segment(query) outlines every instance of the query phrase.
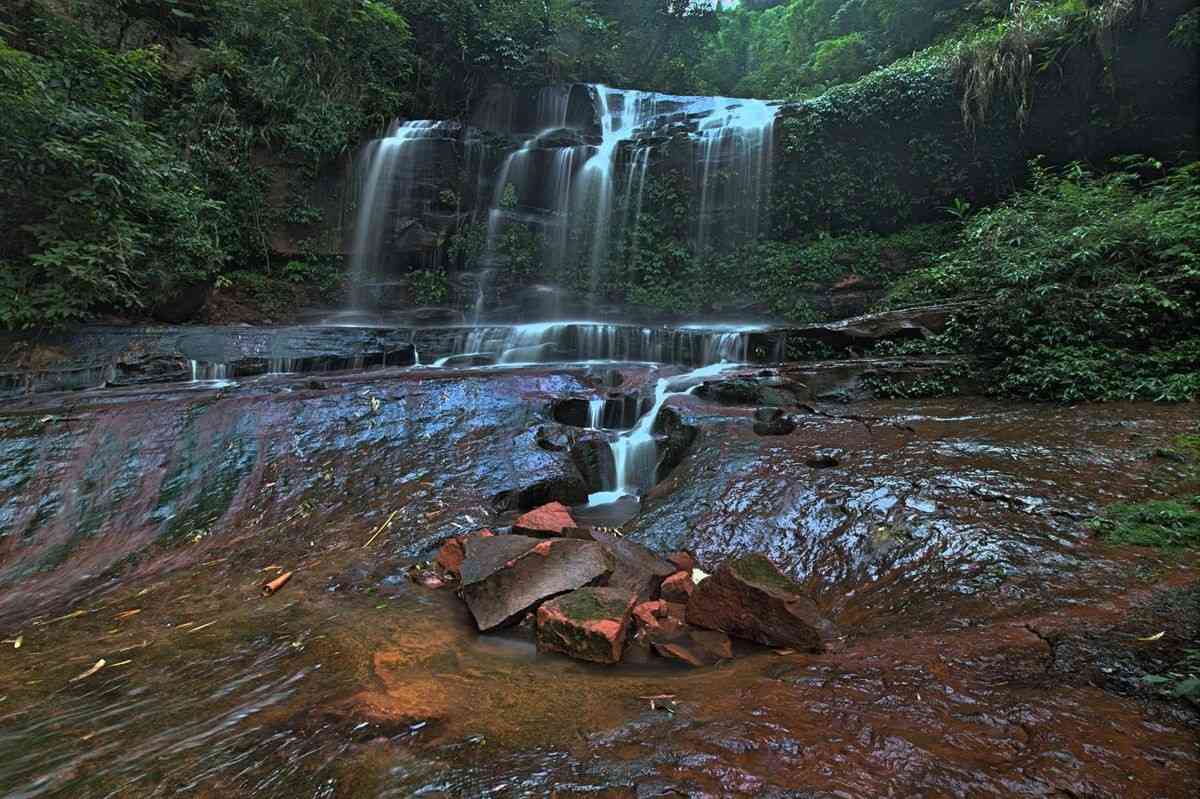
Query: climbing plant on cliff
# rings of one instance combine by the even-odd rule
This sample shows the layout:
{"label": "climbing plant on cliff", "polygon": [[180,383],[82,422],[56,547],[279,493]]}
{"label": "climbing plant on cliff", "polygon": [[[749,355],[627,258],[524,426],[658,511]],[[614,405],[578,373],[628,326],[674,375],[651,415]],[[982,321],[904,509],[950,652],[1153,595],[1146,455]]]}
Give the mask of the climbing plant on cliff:
{"label": "climbing plant on cliff", "polygon": [[961,319],[961,343],[980,353],[988,384],[1001,394],[1069,402],[1102,399],[1188,400],[1200,395],[1200,197],[1200,162],[1168,170],[1152,159],[1123,158],[1118,169],[1102,174],[1077,163],[1059,171],[1033,163],[1031,187],[968,221],[957,246],[902,283],[888,299],[895,306],[946,298],[974,298],[980,305]]}

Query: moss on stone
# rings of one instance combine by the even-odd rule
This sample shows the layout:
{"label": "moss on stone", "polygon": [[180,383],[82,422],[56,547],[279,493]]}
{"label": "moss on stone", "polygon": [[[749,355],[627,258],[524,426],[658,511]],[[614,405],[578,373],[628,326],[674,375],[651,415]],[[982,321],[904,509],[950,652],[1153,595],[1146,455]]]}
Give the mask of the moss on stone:
{"label": "moss on stone", "polygon": [[555,600],[558,608],[570,620],[579,622],[603,619],[620,619],[629,607],[628,599],[606,595],[597,589],[583,588],[567,594]]}
{"label": "moss on stone", "polygon": [[737,559],[730,564],[731,570],[744,580],[767,589],[776,590],[794,594],[800,593],[800,587],[792,580],[785,575],[765,556],[758,554],[750,554]]}

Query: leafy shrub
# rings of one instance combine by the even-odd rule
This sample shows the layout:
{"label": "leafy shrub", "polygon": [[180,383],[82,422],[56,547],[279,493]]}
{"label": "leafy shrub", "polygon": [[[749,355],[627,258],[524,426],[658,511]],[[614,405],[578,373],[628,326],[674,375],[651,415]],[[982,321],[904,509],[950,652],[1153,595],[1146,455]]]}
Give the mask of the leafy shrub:
{"label": "leafy shrub", "polygon": [[1141,398],[1178,401],[1200,396],[1200,246],[1200,163],[1167,170],[1155,161],[1126,158],[1115,172],[1097,173],[1077,164],[1055,172],[1033,163],[1031,187],[968,220],[958,246],[933,260],[933,265],[900,282],[886,301],[893,307],[940,299],[974,298],[980,305],[960,318],[962,344],[982,354],[989,384],[1000,394],[1061,401]]}

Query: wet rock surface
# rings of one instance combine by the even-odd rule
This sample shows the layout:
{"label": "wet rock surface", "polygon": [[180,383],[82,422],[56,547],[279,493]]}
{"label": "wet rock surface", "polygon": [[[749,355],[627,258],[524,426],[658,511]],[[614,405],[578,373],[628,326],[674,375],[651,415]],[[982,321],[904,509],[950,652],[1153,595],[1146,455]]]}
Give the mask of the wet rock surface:
{"label": "wet rock surface", "polygon": [[467,540],[466,555],[461,569],[462,583],[461,594],[481,631],[487,631],[519,619],[526,612],[544,599],[583,587],[607,577],[612,571],[611,559],[599,544],[571,539],[533,539],[523,536],[504,535]]}
{"label": "wet rock surface", "polygon": [[610,586],[631,592],[641,603],[658,597],[660,583],[675,570],[675,566],[642,545],[611,532],[596,529],[591,532],[591,537],[603,546],[613,559],[614,565],[613,571],[607,581]]}
{"label": "wet rock surface", "polygon": [[770,436],[787,435],[796,429],[797,423],[788,417],[779,408],[760,408],[754,412],[753,430],[757,434],[763,436]]}
{"label": "wet rock surface", "polygon": [[[527,794],[768,796],[881,795],[1192,797],[1200,787],[1196,711],[1139,682],[1143,670],[1173,668],[1196,634],[1188,611],[1200,573],[1194,555],[1107,546],[1093,539],[1083,522],[1104,503],[1152,497],[1188,466],[1146,455],[1195,426],[1191,407],[1117,404],[1074,408],[1004,404],[978,399],[820,405],[792,435],[763,439],[751,431],[753,405],[721,405],[684,396],[670,403],[701,437],[624,533],[655,552],[690,549],[708,569],[747,552],[763,552],[809,592],[842,632],[821,655],[750,649],[715,668],[599,666],[537,654],[531,632],[505,629],[482,635],[454,592],[415,586],[405,571],[449,538],[493,523],[492,495],[560,475],[565,453],[544,450],[535,442],[537,411],[553,398],[591,390],[582,373],[530,370],[453,376],[325,376],[318,392],[299,379],[232,389],[137,387],[15,401],[0,411],[0,647],[5,757],[0,758],[0,794],[150,796],[156,792],[370,796]],[[275,568],[297,569],[289,584],[268,600],[258,590]],[[811,469],[811,453],[833,447],[847,454],[840,468]],[[642,698],[669,694],[672,713]],[[106,666],[79,680],[101,658]]]}

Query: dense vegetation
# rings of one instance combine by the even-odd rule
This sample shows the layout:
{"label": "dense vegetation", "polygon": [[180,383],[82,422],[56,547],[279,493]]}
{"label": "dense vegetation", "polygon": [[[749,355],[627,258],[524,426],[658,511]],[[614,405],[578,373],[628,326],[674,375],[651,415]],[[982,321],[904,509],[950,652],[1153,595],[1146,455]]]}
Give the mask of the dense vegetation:
{"label": "dense vegetation", "polygon": [[978,352],[985,384],[1001,394],[1064,401],[1139,398],[1185,400],[1200,393],[1200,163],[1166,170],[1160,162],[1131,158],[1123,160],[1124,169],[1098,174],[1078,164],[1056,172],[1035,164],[1030,188],[967,219],[955,247],[931,260],[933,265],[912,274],[891,292],[887,302],[896,306],[946,299],[977,299],[974,310],[961,314],[956,327],[937,341],[920,347]]}
{"label": "dense vegetation", "polygon": [[[607,300],[649,310],[693,314],[731,308],[800,322],[830,314],[830,287],[855,286],[890,305],[949,299],[979,299],[981,311],[962,314],[950,332],[922,349],[977,355],[974,377],[1000,394],[1063,401],[1135,397],[1180,400],[1200,393],[1200,319],[1196,316],[1200,193],[1193,144],[1164,109],[1179,103],[1137,59],[1157,58],[1186,72],[1200,41],[1200,11],[1188,0],[1147,5],[1133,0],[784,0],[716,10],[709,4],[658,0],[17,0],[0,8],[0,281],[0,327],[60,325],[97,316],[188,318],[211,286],[254,307],[251,318],[277,318],[291,307],[336,293],[341,279],[338,208],[314,202],[315,190],[360,142],[397,117],[466,118],[489,86],[582,80],[674,92],[808,99],[784,112],[778,127],[774,184],[760,240],[698,253],[689,234],[696,201],[683,174],[657,169],[646,182],[647,211],[617,240],[601,291]],[[478,266],[483,222],[477,217],[446,238],[441,261],[411,275],[413,300],[434,304],[452,300],[452,271]],[[514,228],[498,246],[513,283],[547,277],[536,234]],[[1167,27],[1140,50],[1117,46],[1118,37],[1165,3]],[[589,287],[586,264],[557,264],[554,278],[577,290]],[[948,380],[896,392],[947,391]],[[1113,163],[1111,155],[1150,152]]]}

